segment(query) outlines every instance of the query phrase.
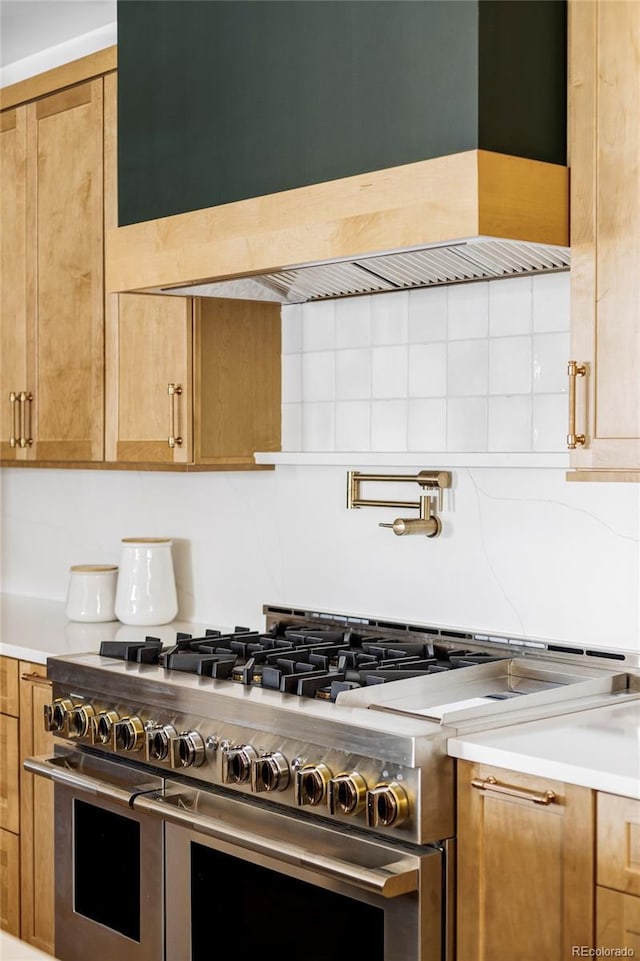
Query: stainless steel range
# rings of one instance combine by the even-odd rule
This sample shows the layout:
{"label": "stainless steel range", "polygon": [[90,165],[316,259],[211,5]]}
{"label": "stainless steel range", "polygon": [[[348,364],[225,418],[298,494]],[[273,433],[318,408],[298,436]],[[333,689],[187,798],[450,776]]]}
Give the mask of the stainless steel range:
{"label": "stainless steel range", "polygon": [[201,636],[143,637],[103,642],[99,652],[48,659],[55,699],[45,712],[45,724],[60,740],[54,757],[27,759],[25,767],[56,782],[56,954],[64,961],[83,959],[90,943],[93,961],[202,961],[210,957],[216,917],[243,956],[253,956],[273,947],[282,961],[352,961],[354,955],[382,961],[453,961],[455,842],[454,762],[447,755],[447,740],[452,734],[595,707],[615,699],[639,698],[638,664],[623,652],[588,651],[551,643],[266,605],[264,629],[206,630]]}

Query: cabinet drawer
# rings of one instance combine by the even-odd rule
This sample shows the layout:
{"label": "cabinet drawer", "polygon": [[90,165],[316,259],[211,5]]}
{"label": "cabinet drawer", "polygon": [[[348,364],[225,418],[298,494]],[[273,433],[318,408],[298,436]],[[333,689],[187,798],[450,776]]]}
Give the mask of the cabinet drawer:
{"label": "cabinet drawer", "polygon": [[0,657],[0,713],[19,717],[19,668],[18,661],[12,658],[6,657]]}
{"label": "cabinet drawer", "polygon": [[0,827],[18,835],[20,827],[19,781],[19,723],[17,718],[4,715],[0,715]]}
{"label": "cabinet drawer", "polygon": [[602,793],[598,793],[597,800],[597,884],[625,893],[640,896],[640,801]]}
{"label": "cabinet drawer", "polygon": [[601,887],[596,887],[596,943],[599,948],[619,949],[624,948],[630,949],[629,957],[640,957],[640,898]]}
{"label": "cabinet drawer", "polygon": [[0,829],[0,928],[17,937],[20,937],[20,914],[19,893],[20,889],[19,876],[19,839],[16,835]]}

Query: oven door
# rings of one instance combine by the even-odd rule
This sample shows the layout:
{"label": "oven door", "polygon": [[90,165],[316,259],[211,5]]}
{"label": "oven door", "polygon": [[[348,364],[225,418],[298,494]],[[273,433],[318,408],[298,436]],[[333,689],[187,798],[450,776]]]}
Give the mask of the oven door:
{"label": "oven door", "polygon": [[23,763],[26,770],[54,781],[55,816],[55,953],[62,961],[162,961],[164,944],[163,829],[159,822],[133,809],[132,802],[139,790],[161,790],[163,781],[122,762],[105,760],[83,752],[59,748],[54,756],[29,758]]}
{"label": "oven door", "polygon": [[164,793],[136,797],[134,807],[165,822],[166,885],[166,961],[210,961],[221,932],[239,957],[252,958],[272,953],[281,961],[348,961],[362,957],[370,961],[441,961],[445,956],[445,850],[439,846],[421,847],[373,840],[356,831],[321,822],[307,815],[285,813],[258,799],[248,801],[182,783],[168,781]]}

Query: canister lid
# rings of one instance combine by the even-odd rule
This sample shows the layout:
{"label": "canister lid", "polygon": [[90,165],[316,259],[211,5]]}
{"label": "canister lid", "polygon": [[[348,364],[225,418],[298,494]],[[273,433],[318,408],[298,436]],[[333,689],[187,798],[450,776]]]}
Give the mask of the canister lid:
{"label": "canister lid", "polygon": [[75,565],[70,567],[70,572],[95,573],[100,573],[117,571],[118,567],[115,565]]}
{"label": "canister lid", "polygon": [[154,543],[170,543],[171,538],[165,537],[130,537],[126,538],[122,538],[121,543],[137,543],[141,544]]}

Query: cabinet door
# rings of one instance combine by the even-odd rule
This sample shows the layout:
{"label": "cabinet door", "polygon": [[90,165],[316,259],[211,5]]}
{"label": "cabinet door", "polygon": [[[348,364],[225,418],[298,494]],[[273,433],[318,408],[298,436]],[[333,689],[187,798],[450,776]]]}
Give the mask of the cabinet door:
{"label": "cabinet door", "polygon": [[[26,252],[26,176],[27,114],[26,107],[4,111],[0,115],[0,271],[0,407],[0,458],[10,460],[20,460],[26,458],[26,448],[20,445],[20,396],[27,393]],[[22,410],[27,401],[23,397]]]}
{"label": "cabinet door", "polygon": [[0,928],[17,937],[20,937],[20,873],[19,850],[19,838],[10,832],[0,829]]}
{"label": "cabinet door", "polygon": [[[467,961],[566,961],[575,945],[593,944],[593,826],[594,804],[591,790],[460,760],[458,764],[458,814],[457,931],[458,959]],[[554,792],[548,803],[543,803],[547,791]]]}
{"label": "cabinet door", "polygon": [[0,659],[0,713],[11,715],[19,718],[19,662],[13,658],[2,656]]}
{"label": "cabinet door", "polygon": [[597,793],[597,878],[598,884],[640,897],[640,801],[633,799],[602,793]]}
{"label": "cabinet door", "polygon": [[[116,405],[109,418],[116,424],[114,434],[108,438],[107,459],[124,463],[183,464],[191,461],[192,413],[192,304],[189,298],[140,294],[120,296],[116,315],[110,314],[109,323],[117,325],[115,337],[110,333],[111,356],[116,366],[115,375],[109,376],[110,391],[116,394],[107,401]],[[170,393],[170,384],[176,392]]]}
{"label": "cabinet door", "polygon": [[[21,769],[21,782],[22,815],[21,822],[21,915],[22,937],[42,950],[54,953],[54,803],[52,782],[30,774]],[[46,669],[44,665],[20,662],[20,706],[21,710],[20,749],[21,762],[29,755],[49,753],[53,751],[53,736],[43,730],[43,706],[51,701],[51,684],[46,679]]]}
{"label": "cabinet door", "polygon": [[640,898],[625,894],[602,887],[596,887],[596,909],[597,929],[596,942],[598,948],[620,949],[625,948],[630,949],[629,957],[640,957]]}
{"label": "cabinet door", "polygon": [[32,421],[33,444],[29,456],[40,461],[90,461],[103,459],[104,402],[103,397],[104,332],[103,228],[103,80],[98,78],[28,104],[28,179],[27,184],[28,236],[35,238],[35,249],[28,251],[29,295],[28,314],[33,323],[34,350],[30,353],[29,390],[33,392]]}
{"label": "cabinet door", "polygon": [[571,358],[587,367],[586,376],[577,380],[577,432],[586,434],[585,444],[571,452],[571,467],[604,470],[640,470],[640,294],[638,288],[640,266],[640,4],[610,0],[588,3],[572,0],[569,5],[570,79],[571,252]]}
{"label": "cabinet door", "polygon": [[195,408],[194,412],[195,460],[198,465],[254,465],[254,452],[280,450],[281,321],[279,304],[229,299],[197,298],[195,302]]}
{"label": "cabinet door", "polygon": [[17,835],[20,831],[19,759],[19,722],[17,718],[0,713],[0,827]]}

